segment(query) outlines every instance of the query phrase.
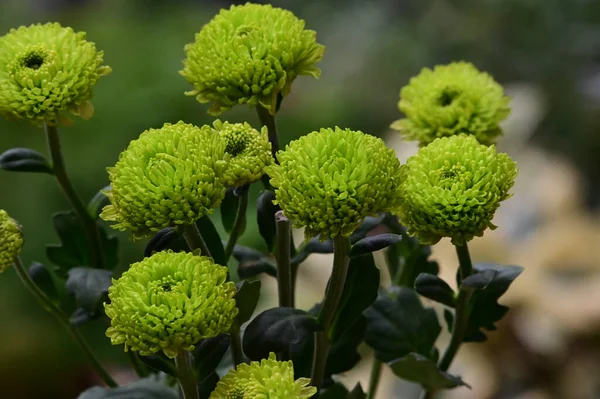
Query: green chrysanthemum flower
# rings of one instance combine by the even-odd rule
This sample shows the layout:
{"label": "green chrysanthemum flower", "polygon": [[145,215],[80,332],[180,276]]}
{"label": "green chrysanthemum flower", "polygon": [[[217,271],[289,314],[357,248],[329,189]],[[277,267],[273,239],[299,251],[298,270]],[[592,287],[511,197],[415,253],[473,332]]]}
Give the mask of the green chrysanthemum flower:
{"label": "green chrysanthemum flower", "polygon": [[360,132],[336,127],[335,129],[322,129],[318,132],[313,132],[289,144],[284,151],[280,151],[277,155],[280,165],[273,165],[267,168],[267,172],[271,178],[271,184],[275,187],[276,201],[281,207],[287,217],[293,220],[295,227],[305,227],[305,238],[320,234],[321,241],[341,234],[347,236],[353,232],[366,216],[388,211],[395,211],[399,204],[400,165],[392,149],[387,148],[381,139]]}
{"label": "green chrysanthemum flower", "polygon": [[248,398],[257,399],[302,399],[312,397],[318,390],[314,387],[308,386],[310,379],[306,378],[301,378],[295,381],[292,361],[278,362],[274,353],[270,353],[270,358],[248,364],[240,364],[236,369],[232,370],[219,381],[215,389],[211,394],[210,399],[244,399]]}
{"label": "green chrysanthemum flower", "polygon": [[473,135],[483,144],[490,145],[502,133],[499,123],[509,115],[509,98],[504,95],[503,88],[489,74],[480,72],[470,63],[458,62],[441,66],[437,66],[432,70],[424,68],[419,75],[411,79],[409,84],[401,90],[399,108],[407,117],[393,123],[391,127],[399,132],[406,140],[418,140],[422,147],[437,138],[461,134]]}
{"label": "green chrysanthemum flower", "polygon": [[23,244],[23,236],[19,225],[9,216],[5,210],[0,209],[0,273],[4,272],[9,267],[14,263],[22,248]]}
{"label": "green chrysanthemum flower", "polygon": [[226,188],[221,181],[226,164],[225,143],[213,133],[210,126],[197,127],[181,122],[175,124],[166,124],[160,129],[150,129],[141,134],[137,140],[133,140],[127,149],[120,156],[116,166],[107,169],[110,175],[111,187],[106,194],[110,198],[111,205],[106,206],[100,216],[104,220],[118,222],[111,227],[124,231],[131,230],[134,239],[143,238],[163,228],[174,225],[190,224],[206,214],[211,214],[224,198]]}
{"label": "green chrysanthemum flower", "polygon": [[187,57],[184,61],[184,68],[180,73],[196,88],[187,95],[195,95],[200,103],[214,103],[208,112],[217,116],[237,104],[261,105],[274,114],[278,95],[287,96],[294,80],[299,75],[310,75],[319,78],[320,70],[313,65],[322,59],[324,52],[324,47],[316,42],[316,32],[305,29],[305,23],[289,11],[271,6],[247,3],[239,6],[233,6],[227,10],[223,10],[196,34],[195,43],[189,44],[185,47]]}
{"label": "green chrysanthemum flower", "polygon": [[107,66],[102,66],[103,52],[97,50],[93,42],[86,41],[84,32],[74,32],[70,27],[63,27],[57,23],[48,23],[16,28],[0,38],[0,114],[10,118],[25,118],[36,124],[40,124],[44,121],[51,125],[71,123],[68,113],[88,119],[93,113],[93,108],[90,102],[93,87],[101,76],[108,74],[112,70]]}
{"label": "green chrysanthemum flower", "polygon": [[495,146],[486,146],[479,143],[474,136],[460,135],[435,140],[427,146],[420,149],[418,154],[410,158],[402,168],[403,176],[401,186],[403,202],[399,213],[400,219],[407,227],[410,235],[417,236],[423,244],[435,244],[443,237],[450,237],[453,244],[462,245],[477,236],[482,236],[486,228],[496,228],[491,221],[501,202],[510,197],[509,191],[517,174],[516,165],[507,154],[496,152]]}
{"label": "green chrysanthemum flower", "polygon": [[230,155],[227,166],[224,172],[224,184],[229,187],[237,187],[257,181],[264,173],[265,168],[274,162],[271,153],[271,144],[269,141],[267,128],[265,127],[259,132],[251,127],[248,123],[238,123],[232,124],[218,120],[214,122],[214,129],[226,143],[225,152]]}
{"label": "green chrysanthemum flower", "polygon": [[234,297],[236,290],[234,282],[226,282],[228,271],[226,267],[215,264],[211,258],[196,255],[191,253],[166,251],[157,253],[131,266],[109,289],[110,304],[105,304],[106,315],[111,319],[111,325],[106,332],[113,345],[125,344],[125,351],[131,350],[138,351],[143,355],[149,355],[161,351],[173,359],[178,352],[193,350],[195,344],[202,339],[216,336],[228,332],[237,313]]}

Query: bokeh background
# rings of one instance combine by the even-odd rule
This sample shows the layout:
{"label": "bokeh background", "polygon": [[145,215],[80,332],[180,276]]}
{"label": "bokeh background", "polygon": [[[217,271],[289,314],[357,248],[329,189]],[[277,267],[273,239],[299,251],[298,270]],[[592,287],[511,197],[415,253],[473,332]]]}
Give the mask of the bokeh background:
{"label": "bokeh background", "polygon": [[[519,162],[520,173],[513,198],[504,204],[494,221],[501,227],[472,242],[474,260],[524,265],[525,271],[502,301],[513,309],[487,344],[466,345],[452,368],[473,387],[446,392],[445,398],[600,399],[600,159],[600,1],[591,0],[291,0],[270,2],[293,11],[318,33],[318,40],[327,47],[320,80],[299,77],[277,117],[283,143],[321,127],[338,126],[359,129],[384,138],[402,160],[416,151],[415,144],[402,142],[387,126],[400,116],[397,105],[399,89],[423,67],[459,60],[469,60],[503,84],[512,99],[512,112],[498,146]],[[185,44],[220,9],[234,2],[210,0],[0,0],[0,35],[17,26],[53,20],[85,32],[105,53],[105,61],[114,71],[97,84],[94,101],[96,112],[90,122],[80,120],[62,132],[67,166],[80,194],[88,199],[108,183],[105,168],[114,164],[120,152],[145,129],[180,120],[200,125],[211,122],[207,107],[182,94],[190,88],[179,74]],[[58,324],[33,301],[12,270],[0,275],[0,398],[75,398],[78,392],[96,381],[78,350]],[[27,242],[22,256],[25,262],[45,261],[44,245],[59,241],[51,227],[51,213],[68,208],[62,194],[48,175],[4,173],[0,173],[0,207],[5,209],[25,227]],[[322,295],[330,258],[316,255],[300,272],[301,288],[298,302],[308,308]],[[0,152],[17,145],[46,152],[42,131],[23,122],[10,123],[0,119]],[[110,348],[100,320],[84,327],[84,332],[121,382],[132,378],[120,348]],[[379,398],[418,398],[418,387],[395,380],[386,371]],[[433,249],[447,281],[451,281],[457,264],[450,244],[444,241]],[[144,243],[133,243],[121,234],[121,270],[140,258]],[[221,117],[230,121],[246,121],[259,125],[254,111],[240,106]],[[344,381],[362,380],[365,388],[371,355],[365,347],[362,367],[343,377]],[[252,217],[243,243],[260,247]],[[264,309],[275,296],[272,282],[266,281]]]}

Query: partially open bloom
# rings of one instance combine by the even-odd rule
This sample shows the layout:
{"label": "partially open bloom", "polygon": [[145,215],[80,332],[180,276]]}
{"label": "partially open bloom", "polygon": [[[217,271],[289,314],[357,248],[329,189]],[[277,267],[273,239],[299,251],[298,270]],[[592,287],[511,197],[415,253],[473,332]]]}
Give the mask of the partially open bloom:
{"label": "partially open bloom", "polygon": [[9,216],[5,210],[0,209],[0,273],[4,272],[9,267],[14,263],[22,248],[23,244],[23,236],[19,225]]}
{"label": "partially open bloom", "polygon": [[412,157],[402,167],[403,176],[401,186],[403,202],[399,214],[401,222],[407,226],[409,234],[418,237],[422,244],[434,244],[444,237],[450,237],[455,245],[463,245],[476,236],[482,236],[486,228],[495,228],[491,221],[501,202],[510,197],[509,191],[517,174],[516,165],[507,154],[496,152],[495,146],[486,146],[479,143],[474,136],[460,135],[435,140]]}
{"label": "partially open bloom", "polygon": [[114,345],[125,344],[125,352],[130,349],[147,355],[162,351],[172,359],[178,352],[192,350],[197,342],[202,339],[216,336],[228,332],[237,313],[234,297],[236,290],[234,282],[227,282],[228,268],[213,263],[211,258],[196,255],[191,253],[166,251],[157,253],[131,266],[109,289],[110,304],[105,304],[106,315],[111,319],[111,325],[107,330],[106,334]]}
{"label": "partially open bloom", "polygon": [[165,124],[161,129],[150,129],[142,133],[138,139],[131,142],[129,146],[120,156],[115,166],[108,169],[111,183],[110,189],[106,193],[112,203],[106,206],[100,216],[104,220],[118,222],[111,227],[124,231],[131,230],[134,239],[143,238],[168,226],[192,223],[206,214],[211,214],[224,198],[226,189],[222,181],[223,171],[225,167],[225,143],[206,126],[201,128],[181,122],[175,124]]}
{"label": "partially open bloom", "polygon": [[432,70],[425,67],[419,75],[411,79],[409,84],[402,88],[398,105],[406,117],[393,123],[391,127],[399,132],[406,140],[417,140],[422,147],[437,138],[461,134],[474,135],[480,143],[488,145],[493,143],[502,132],[499,123],[509,115],[510,110],[508,97],[504,96],[503,88],[489,74],[478,71],[471,63],[457,62],[447,65],[437,66]]}
{"label": "partially open bloom", "polygon": [[58,22],[18,27],[0,38],[0,114],[10,118],[24,118],[36,124],[44,122],[53,125],[70,123],[69,113],[88,119],[94,113],[91,101],[93,87],[101,76],[108,74],[112,70],[107,66],[103,66],[103,52],[97,50],[93,42],[86,41],[84,32],[75,32],[69,27],[62,27]]}
{"label": "partially open bloom", "polygon": [[396,210],[399,205],[400,164],[393,150],[387,148],[381,139],[360,132],[336,127],[313,132],[290,143],[284,151],[280,151],[276,154],[280,164],[266,168],[275,189],[276,201],[281,207],[285,215],[293,221],[296,228],[305,227],[305,237],[310,237],[320,234],[320,239],[324,240],[339,235],[348,236],[358,227],[365,217],[383,212]]}
{"label": "partially open bloom", "polygon": [[310,75],[319,78],[320,70],[313,65],[323,58],[324,47],[316,42],[316,33],[311,30],[306,30],[304,21],[297,18],[292,12],[271,6],[248,3],[223,10],[196,34],[195,42],[185,46],[186,57],[181,74],[194,86],[194,90],[185,94],[196,96],[197,100],[202,103],[212,103],[209,113],[218,115],[237,104],[261,105],[274,114],[278,95],[287,96],[294,80],[299,75]]}
{"label": "partially open bloom", "polygon": [[312,397],[318,390],[314,387],[308,386],[310,379],[306,378],[294,379],[294,373],[292,361],[277,361],[274,353],[271,353],[268,359],[264,359],[259,362],[252,362],[248,364],[242,363],[223,377],[217,384],[216,388],[211,394],[210,399],[233,399],[256,398],[285,399],[302,399]]}
{"label": "partially open bloom", "polygon": [[229,156],[224,174],[224,184],[228,187],[237,187],[257,181],[264,173],[265,168],[273,162],[273,158],[271,154],[271,144],[269,141],[267,127],[263,127],[260,133],[254,129],[247,123],[236,123],[232,124],[218,120],[214,122],[214,129],[226,143],[225,151]]}

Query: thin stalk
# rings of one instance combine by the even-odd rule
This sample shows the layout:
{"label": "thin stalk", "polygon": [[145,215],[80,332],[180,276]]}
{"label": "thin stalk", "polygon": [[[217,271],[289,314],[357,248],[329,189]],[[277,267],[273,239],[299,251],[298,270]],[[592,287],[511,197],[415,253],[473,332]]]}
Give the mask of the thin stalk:
{"label": "thin stalk", "polygon": [[276,154],[279,150],[279,139],[276,126],[275,116],[270,114],[268,110],[260,105],[256,105],[257,113],[260,121],[262,125],[268,127],[268,132],[269,140],[272,146],[272,154],[276,163],[277,161]]}
{"label": "thin stalk", "polygon": [[136,353],[130,350],[131,351],[126,352],[130,363],[132,367],[136,373],[140,378],[144,378],[148,376],[149,376],[149,374],[148,370],[145,365],[141,362]]}
{"label": "thin stalk", "polygon": [[44,127],[49,153],[51,157],[53,172],[57,182],[61,188],[76,214],[82,224],[88,246],[90,251],[92,264],[95,268],[102,268],[104,262],[100,238],[97,226],[95,221],[78,195],[68,176],[61,150],[60,136],[57,127],[51,126],[44,122]]}
{"label": "thin stalk", "polygon": [[198,399],[199,397],[198,387],[192,364],[192,357],[190,352],[186,351],[180,351],[175,358],[175,361],[177,376],[183,395],[183,399]]}
{"label": "thin stalk", "polygon": [[329,350],[328,330],[335,316],[343,291],[348,269],[349,262],[350,242],[348,237],[343,237],[338,235],[334,239],[334,255],[333,268],[326,296],[317,319],[324,331],[315,333],[315,347],[313,357],[313,363],[311,379],[311,385],[320,390],[323,381],[327,357]]}
{"label": "thin stalk", "polygon": [[374,399],[377,391],[381,375],[382,369],[382,363],[378,358],[374,358],[372,366],[371,371],[368,390],[367,399]]}
{"label": "thin stalk", "polygon": [[246,188],[239,197],[238,206],[232,230],[229,237],[225,250],[225,263],[226,265],[233,252],[236,243],[239,238],[242,234],[245,228],[246,222],[246,215],[248,203],[248,191]]}
{"label": "thin stalk", "polygon": [[243,353],[241,341],[240,331],[240,327],[239,323],[236,319],[232,325],[231,329],[229,333],[230,335],[231,353],[234,366],[235,367],[244,362],[244,358]]}
{"label": "thin stalk", "polygon": [[279,300],[279,306],[284,307],[289,307],[293,308],[295,300],[294,295],[294,288],[292,282],[291,251],[291,227],[289,219],[285,217],[282,211],[278,211],[275,215],[276,225],[276,250],[275,255],[277,262],[277,276]]}
{"label": "thin stalk", "polygon": [[50,312],[63,326],[70,334],[75,341],[80,347],[104,383],[111,388],[118,387],[118,385],[107,371],[103,367],[90,348],[78,331],[70,322],[68,318],[47,296],[33,281],[25,269],[20,259],[18,257],[14,264],[17,273],[21,280],[35,298],[39,301],[43,308]]}
{"label": "thin stalk", "polygon": [[200,249],[202,256],[212,257],[211,253],[195,223],[183,225],[183,234],[184,238],[190,249],[190,251],[194,251],[196,249]]}

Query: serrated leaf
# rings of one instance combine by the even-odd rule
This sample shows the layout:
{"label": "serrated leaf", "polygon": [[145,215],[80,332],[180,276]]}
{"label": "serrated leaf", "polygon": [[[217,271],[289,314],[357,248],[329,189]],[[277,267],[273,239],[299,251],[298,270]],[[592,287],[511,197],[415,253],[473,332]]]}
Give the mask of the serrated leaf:
{"label": "serrated leaf", "polygon": [[109,190],[111,186],[106,186],[95,194],[95,196],[89,201],[88,206],[88,211],[94,219],[98,219],[99,215],[104,207],[110,204],[110,200],[104,193],[104,191]]}
{"label": "serrated leaf", "polygon": [[82,325],[90,321],[94,320],[98,318],[100,314],[100,312],[87,309],[82,307],[78,307],[74,311],[69,318],[69,321],[72,326],[77,327]]}
{"label": "serrated leaf", "polygon": [[320,254],[324,254],[333,253],[333,240],[329,239],[325,241],[320,242],[318,237],[314,237],[310,239],[298,249],[297,253],[291,260],[292,265],[298,265],[305,261],[308,257],[310,255],[314,253]]}
{"label": "serrated leaf", "polygon": [[60,238],[61,244],[48,245],[46,249],[46,254],[49,260],[58,267],[56,270],[60,277],[65,277],[69,268],[85,265],[89,265],[89,255],[84,230],[78,219],[73,211],[57,212],[52,216],[54,228]]}
{"label": "serrated leaf", "polygon": [[220,207],[221,220],[224,228],[227,233],[229,233],[232,231],[236,216],[239,202],[240,198],[234,194],[233,189],[228,189]]}
{"label": "serrated leaf", "polygon": [[179,399],[179,395],[177,389],[166,385],[159,377],[149,377],[144,379],[139,380],[127,385],[115,388],[93,387],[87,390],[78,396],[78,399]]}
{"label": "serrated leaf", "polygon": [[212,255],[214,262],[220,265],[226,265],[224,249],[222,241],[219,235],[217,230],[212,222],[208,216],[204,216],[196,222],[197,226]]}
{"label": "serrated leaf", "polygon": [[357,383],[351,392],[347,395],[346,399],[365,399],[367,396],[365,392],[364,392],[360,383]]}
{"label": "serrated leaf", "polygon": [[455,305],[455,294],[451,287],[446,282],[440,278],[438,276],[426,273],[420,273],[415,280],[415,289],[420,295],[453,308]]}
{"label": "serrated leaf", "polygon": [[359,227],[351,234],[350,238],[350,242],[353,244],[362,239],[370,232],[375,228],[380,225],[384,219],[385,214],[381,214],[377,216],[367,216],[363,221]]}
{"label": "serrated leaf", "polygon": [[28,273],[31,278],[34,282],[48,298],[54,302],[58,301],[58,295],[54,281],[50,272],[42,263],[37,262],[33,262],[28,269]]}
{"label": "serrated leaf", "polygon": [[6,151],[0,155],[0,169],[16,172],[27,172],[53,174],[53,170],[46,158],[38,152],[27,148],[13,148]]}
{"label": "serrated leaf", "polygon": [[481,272],[476,272],[463,280],[461,285],[467,287],[477,290],[482,290],[488,287],[489,284],[493,282],[496,277],[498,273],[497,271],[492,269],[488,269]]}
{"label": "serrated leaf", "polygon": [[238,275],[242,280],[256,277],[263,273],[275,278],[277,275],[276,265],[266,258],[257,260],[238,264]]}
{"label": "serrated leaf", "polygon": [[152,369],[158,372],[162,372],[168,375],[172,376],[176,376],[176,370],[174,362],[172,359],[170,359],[164,355],[156,354],[144,356],[145,355],[138,355],[140,360],[147,366]]}
{"label": "serrated leaf", "polygon": [[445,389],[454,388],[458,386],[468,386],[460,377],[454,376],[446,372],[439,370],[435,362],[420,354],[416,353],[410,353],[401,358],[391,361],[389,365],[395,375],[403,379],[421,384],[424,389],[435,391]]}
{"label": "serrated leaf", "polygon": [[98,231],[101,243],[101,247],[103,252],[103,260],[104,268],[113,270],[118,263],[118,255],[119,241],[116,236],[108,235],[105,227],[99,224],[97,224]]}
{"label": "serrated leaf", "polygon": [[204,381],[213,373],[225,354],[230,345],[230,337],[226,334],[221,334],[220,336],[205,339],[196,344],[192,353],[194,357],[194,367],[199,382]]}
{"label": "serrated leaf", "polygon": [[381,290],[375,302],[363,313],[368,320],[365,342],[375,350],[377,358],[385,362],[406,356],[409,352],[416,352],[425,356],[430,356],[435,342],[441,330],[435,311],[431,308],[425,308],[421,303],[418,296],[414,290],[404,287],[392,287],[389,292]]}
{"label": "serrated leaf", "polygon": [[112,272],[108,270],[83,267],[76,267],[69,270],[66,284],[66,288],[69,293],[74,295],[77,306],[92,310],[96,308],[103,295],[107,293],[111,283]]}
{"label": "serrated leaf", "polygon": [[241,325],[250,319],[258,303],[260,297],[261,281],[243,281],[237,284],[238,290],[235,296],[236,305],[239,310],[237,318],[240,326]]}
{"label": "serrated leaf", "polygon": [[358,347],[362,342],[365,335],[367,322],[363,315],[359,317],[350,327],[345,330],[343,334],[332,341],[326,363],[326,367],[325,378],[329,378],[332,374],[339,374],[350,370],[356,366],[362,357],[358,351]]}
{"label": "serrated leaf", "polygon": [[352,257],[374,252],[382,249],[399,242],[402,240],[402,236],[395,234],[389,233],[381,234],[364,238],[355,243],[351,248],[350,252],[350,256]]}
{"label": "serrated leaf", "polygon": [[167,227],[156,233],[148,242],[144,250],[144,257],[149,257],[155,252],[160,252],[168,249],[172,249],[176,252],[187,250],[187,244],[175,227]]}
{"label": "serrated leaf", "polygon": [[348,394],[349,393],[347,389],[342,383],[336,383],[322,390],[319,397],[321,399],[346,399]]}
{"label": "serrated leaf", "polygon": [[280,207],[274,204],[275,194],[271,190],[266,190],[261,192],[257,200],[257,222],[260,234],[263,238],[267,246],[268,250],[272,252],[274,250],[276,229],[275,217],[275,213],[280,210]]}

